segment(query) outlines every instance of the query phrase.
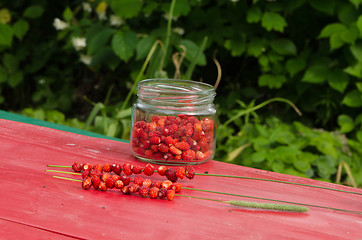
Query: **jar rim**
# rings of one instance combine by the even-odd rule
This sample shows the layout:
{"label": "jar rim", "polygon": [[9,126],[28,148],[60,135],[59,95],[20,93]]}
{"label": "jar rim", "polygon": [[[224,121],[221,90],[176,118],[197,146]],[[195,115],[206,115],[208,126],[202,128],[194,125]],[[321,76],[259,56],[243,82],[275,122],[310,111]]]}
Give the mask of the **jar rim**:
{"label": "jar rim", "polygon": [[[157,78],[153,79],[147,79],[143,80],[138,83],[138,88],[142,87],[143,86],[153,86],[151,87],[157,86],[159,87],[166,86],[161,84],[168,84],[167,88],[168,87],[176,86],[174,90],[180,90],[176,93],[181,94],[183,93],[190,94],[190,92],[194,93],[203,92],[201,93],[210,92],[215,92],[214,87],[211,85],[206,83],[194,81],[193,80],[173,79],[166,79],[162,78],[158,79]],[[158,92],[156,91],[161,91],[165,89],[161,89],[163,88],[157,89],[153,88],[152,90]],[[186,88],[191,86],[191,89]]]}

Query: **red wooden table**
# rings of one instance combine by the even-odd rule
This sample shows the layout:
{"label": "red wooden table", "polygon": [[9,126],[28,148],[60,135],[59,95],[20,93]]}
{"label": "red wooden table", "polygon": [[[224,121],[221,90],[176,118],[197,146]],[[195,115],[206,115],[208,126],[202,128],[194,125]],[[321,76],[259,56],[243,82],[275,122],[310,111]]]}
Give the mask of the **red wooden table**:
{"label": "red wooden table", "polygon": [[[0,119],[0,167],[1,173],[0,182],[1,186],[0,197],[0,239],[7,239],[52,239],[228,239],[362,239],[362,215],[312,207],[308,212],[303,213],[259,210],[242,208],[216,202],[181,197],[177,197],[172,201],[144,198],[134,195],[124,195],[118,190],[110,190],[103,192],[92,190],[82,190],[80,183],[53,178],[54,173],[46,172],[47,164],[71,165],[74,161],[96,163],[130,163],[144,166],[145,163],[137,161],[130,153],[128,143],[92,137],[15,121]],[[250,180],[200,176],[196,176],[193,180],[184,179],[179,182],[188,187],[305,203],[358,211],[362,211],[362,195],[278,183]],[[194,167],[196,171],[201,173],[207,171],[211,174],[223,174],[274,179],[321,186],[362,193],[362,190],[298,177],[265,171],[215,161],[211,161]],[[259,201],[251,199],[186,190],[181,190],[184,195],[212,198],[223,200]]]}

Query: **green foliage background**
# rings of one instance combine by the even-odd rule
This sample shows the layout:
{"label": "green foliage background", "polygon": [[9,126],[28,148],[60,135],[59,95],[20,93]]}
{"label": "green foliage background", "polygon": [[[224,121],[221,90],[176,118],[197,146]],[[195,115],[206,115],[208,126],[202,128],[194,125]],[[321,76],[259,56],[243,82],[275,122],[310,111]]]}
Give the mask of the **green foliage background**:
{"label": "green foliage background", "polygon": [[[186,0],[168,1],[117,0],[71,1],[20,0],[14,1],[5,0],[0,3],[0,103],[3,110],[19,112],[26,115],[90,130],[125,139],[129,135],[131,101],[134,97],[134,86],[142,78],[173,77],[175,72],[172,56],[175,52],[186,53],[180,69],[182,77],[214,84],[217,77],[217,69],[213,61],[213,55],[220,62],[223,73],[216,100],[219,118],[216,159],[258,168],[335,182],[339,177],[345,184],[362,186],[361,158],[362,154],[362,0],[297,0],[291,1],[233,0]],[[299,117],[287,103],[270,99],[289,99],[304,113]]]}

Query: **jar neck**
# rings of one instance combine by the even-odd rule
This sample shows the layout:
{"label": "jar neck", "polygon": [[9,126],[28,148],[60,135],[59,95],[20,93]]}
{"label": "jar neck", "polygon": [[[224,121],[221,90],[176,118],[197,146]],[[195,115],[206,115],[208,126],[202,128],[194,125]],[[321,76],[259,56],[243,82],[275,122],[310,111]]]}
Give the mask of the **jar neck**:
{"label": "jar neck", "polygon": [[194,81],[187,80],[169,79],[149,79],[141,81],[138,85],[138,92],[137,90],[138,99],[146,104],[162,107],[171,108],[177,108],[184,109],[203,106],[213,104],[214,99],[216,94],[213,87],[211,85]]}

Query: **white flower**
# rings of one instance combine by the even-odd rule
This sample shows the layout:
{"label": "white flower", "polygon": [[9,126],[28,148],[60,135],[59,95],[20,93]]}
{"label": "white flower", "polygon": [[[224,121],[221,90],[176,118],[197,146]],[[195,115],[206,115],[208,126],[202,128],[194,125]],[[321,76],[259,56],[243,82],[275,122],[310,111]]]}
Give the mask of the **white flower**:
{"label": "white flower", "polygon": [[124,22],[122,18],[118,16],[114,15],[111,15],[110,20],[110,25],[113,26],[117,26],[115,27],[121,26]]}
{"label": "white flower", "polygon": [[185,31],[184,29],[180,27],[175,27],[177,28],[173,28],[172,31],[180,35],[183,35]]}
{"label": "white flower", "polygon": [[78,37],[73,37],[72,40],[73,47],[78,51],[86,47],[86,38]]}
{"label": "white flower", "polygon": [[53,27],[54,26],[56,30],[61,30],[65,29],[69,27],[69,24],[63,21],[58,18],[55,18],[53,23]]}
{"label": "white flower", "polygon": [[99,20],[106,20],[107,19],[106,12],[97,12],[97,13]]}
{"label": "white flower", "polygon": [[88,3],[83,2],[82,5],[84,11],[91,13],[92,11],[91,5]]}
{"label": "white flower", "polygon": [[232,2],[239,2],[239,0],[229,0]]}
{"label": "white flower", "polygon": [[92,60],[92,56],[81,54],[80,57],[80,61],[85,64],[87,65],[91,65],[90,64]]}

